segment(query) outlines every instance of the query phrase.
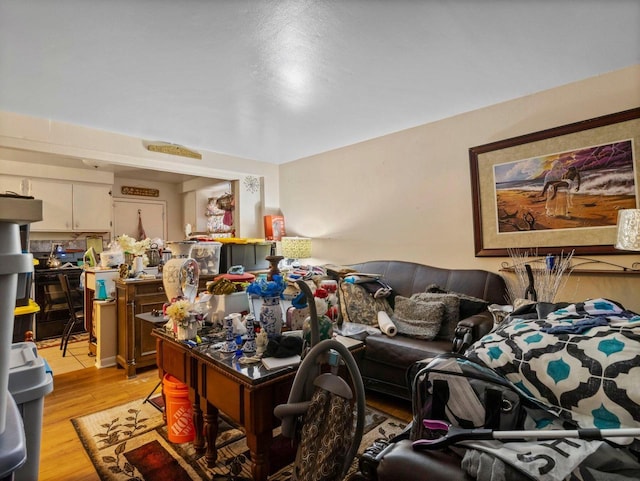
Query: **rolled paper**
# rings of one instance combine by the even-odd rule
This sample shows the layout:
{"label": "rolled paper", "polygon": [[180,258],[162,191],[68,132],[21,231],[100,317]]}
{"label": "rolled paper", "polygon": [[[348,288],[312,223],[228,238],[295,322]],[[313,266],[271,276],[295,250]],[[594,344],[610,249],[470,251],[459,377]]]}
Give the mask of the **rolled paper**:
{"label": "rolled paper", "polygon": [[395,336],[397,333],[397,329],[395,325],[392,321],[387,313],[383,311],[378,311],[378,324],[381,331],[388,336],[391,337]]}

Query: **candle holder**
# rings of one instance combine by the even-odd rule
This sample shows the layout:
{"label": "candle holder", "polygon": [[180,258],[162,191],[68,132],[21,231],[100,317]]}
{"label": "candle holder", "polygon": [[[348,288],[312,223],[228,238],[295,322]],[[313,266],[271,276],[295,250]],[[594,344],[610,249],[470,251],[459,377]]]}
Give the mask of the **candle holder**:
{"label": "candle holder", "polygon": [[278,265],[284,258],[283,256],[275,255],[271,255],[264,258],[270,263],[270,267],[267,276],[267,280],[272,280],[274,275],[279,275],[280,271]]}
{"label": "candle holder", "polygon": [[246,335],[246,340],[242,348],[243,352],[248,353],[252,353],[256,352],[257,348],[255,337],[255,318],[252,314],[248,314],[245,320],[245,324],[247,332]]}
{"label": "candle holder", "polygon": [[224,322],[223,322],[226,335],[225,336],[225,341],[224,345],[220,349],[220,351],[226,353],[234,353],[237,349],[235,341],[235,337],[233,331],[233,317],[231,315],[224,317]]}

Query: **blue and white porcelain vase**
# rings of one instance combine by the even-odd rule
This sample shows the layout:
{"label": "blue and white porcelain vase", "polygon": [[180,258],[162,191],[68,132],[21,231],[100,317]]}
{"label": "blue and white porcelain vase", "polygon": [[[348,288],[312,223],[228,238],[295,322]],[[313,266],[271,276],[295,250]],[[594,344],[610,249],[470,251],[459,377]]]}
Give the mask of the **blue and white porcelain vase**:
{"label": "blue and white porcelain vase", "polygon": [[260,311],[259,318],[261,329],[265,331],[269,339],[273,338],[281,334],[283,322],[283,314],[279,297],[264,297]]}

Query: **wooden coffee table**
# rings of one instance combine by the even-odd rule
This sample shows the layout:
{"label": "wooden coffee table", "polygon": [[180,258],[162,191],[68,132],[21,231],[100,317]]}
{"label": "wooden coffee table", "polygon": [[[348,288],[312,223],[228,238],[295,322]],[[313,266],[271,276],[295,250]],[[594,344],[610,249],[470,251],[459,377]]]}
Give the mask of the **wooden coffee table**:
{"label": "wooden coffee table", "polygon": [[[272,431],[280,422],[273,414],[274,406],[286,403],[297,369],[290,367],[279,370],[268,371],[261,363],[249,365],[241,364],[233,354],[225,354],[213,349],[207,344],[192,348],[183,342],[176,341],[171,334],[161,328],[153,329],[152,335],[156,337],[158,370],[161,379],[167,372],[189,386],[190,399],[193,404],[195,436],[194,447],[199,452],[204,452],[208,467],[216,466],[217,454],[215,443],[218,427],[218,413],[222,411],[245,429],[247,445],[251,453],[253,478],[257,481],[265,481],[269,473],[269,450],[272,440]],[[364,348],[361,343],[349,348],[356,353]]]}

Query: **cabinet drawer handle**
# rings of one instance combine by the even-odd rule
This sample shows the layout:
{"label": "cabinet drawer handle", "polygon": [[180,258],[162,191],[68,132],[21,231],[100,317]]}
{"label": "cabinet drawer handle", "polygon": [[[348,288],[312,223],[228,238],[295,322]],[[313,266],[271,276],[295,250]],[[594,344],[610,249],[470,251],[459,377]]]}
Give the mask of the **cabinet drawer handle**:
{"label": "cabinet drawer handle", "polygon": [[163,286],[159,286],[158,289],[159,292],[163,292],[164,291]]}

